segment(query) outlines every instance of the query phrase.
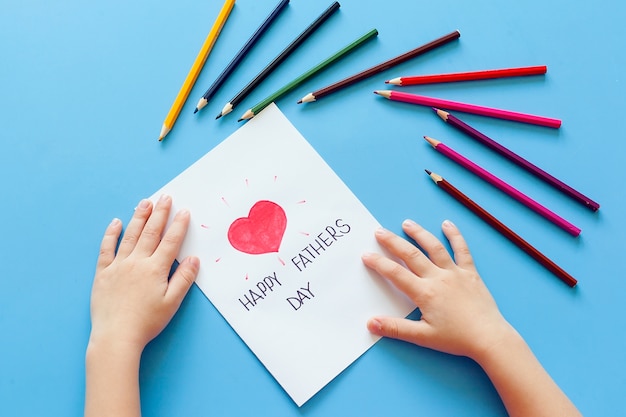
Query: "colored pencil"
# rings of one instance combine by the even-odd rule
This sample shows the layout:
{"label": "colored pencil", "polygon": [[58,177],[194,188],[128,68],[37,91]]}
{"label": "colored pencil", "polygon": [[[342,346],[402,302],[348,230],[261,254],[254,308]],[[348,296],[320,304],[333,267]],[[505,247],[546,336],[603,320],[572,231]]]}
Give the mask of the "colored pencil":
{"label": "colored pencil", "polygon": [[479,131],[465,123],[455,116],[445,111],[434,108],[433,109],[439,117],[450,125],[465,133],[529,172],[586,207],[594,211],[598,210],[600,206],[599,204],[540,168]]}
{"label": "colored pencil", "polygon": [[561,121],[557,119],[504,110],[464,103],[429,97],[396,91],[386,90],[379,90],[374,93],[391,100],[425,106],[434,107],[474,114],[524,123],[531,124],[553,128],[559,128],[561,125]]}
{"label": "colored pencil", "polygon": [[216,118],[217,119],[229,113],[271,73],[309,37],[334,13],[340,8],[340,4],[336,1],[330,6],[312,23],[296,38],[274,59],[251,81],[225,105],[220,113]]}
{"label": "colored pencil", "polygon": [[481,178],[492,185],[529,208],[547,219],[573,236],[578,236],[582,230],[575,226],[536,201],[499,178],[449,147],[437,140],[424,135],[424,139],[437,151]]}
{"label": "colored pencil", "polygon": [[305,81],[324,69],[345,56],[369,40],[372,39],[378,35],[378,31],[373,29],[345,47],[295,79],[277,91],[266,98],[243,114],[239,121],[250,119],[272,102],[301,84]]}
{"label": "colored pencil", "polygon": [[577,280],[521,237],[455,187],[440,176],[428,170],[425,170],[438,187],[442,189],[466,207],[501,234],[521,249],[554,274],[569,286],[573,287],[577,285]]}
{"label": "colored pencil", "polygon": [[162,141],[172,128],[203,66],[228,17],[235,3],[235,0],[226,0],[200,50],[177,96],[164,121],[160,134],[159,141]]}
{"label": "colored pencil", "polygon": [[470,81],[511,77],[542,75],[547,72],[547,66],[533,66],[510,68],[451,73],[415,76],[410,76],[400,77],[385,81],[388,84],[403,86],[453,82]]}
{"label": "colored pencil", "polygon": [[355,83],[393,67],[408,60],[416,57],[459,38],[460,32],[454,31],[419,47],[363,71],[340,81],[304,96],[298,103],[303,103],[312,102],[349,86]]}
{"label": "colored pencil", "polygon": [[243,60],[247,54],[285,8],[289,3],[290,0],[281,0],[278,4],[247,41],[209,88],[208,88],[199,101],[194,111],[196,113],[207,105],[209,101],[235,69]]}

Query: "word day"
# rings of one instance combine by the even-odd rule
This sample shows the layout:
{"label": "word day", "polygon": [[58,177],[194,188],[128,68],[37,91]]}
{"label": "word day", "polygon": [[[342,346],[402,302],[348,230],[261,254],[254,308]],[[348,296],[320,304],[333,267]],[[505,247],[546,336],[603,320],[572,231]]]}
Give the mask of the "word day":
{"label": "word day", "polygon": [[306,287],[300,287],[296,292],[296,297],[288,297],[287,300],[292,307],[297,311],[305,302],[305,301],[315,297],[313,293],[310,288],[310,282],[307,282]]}

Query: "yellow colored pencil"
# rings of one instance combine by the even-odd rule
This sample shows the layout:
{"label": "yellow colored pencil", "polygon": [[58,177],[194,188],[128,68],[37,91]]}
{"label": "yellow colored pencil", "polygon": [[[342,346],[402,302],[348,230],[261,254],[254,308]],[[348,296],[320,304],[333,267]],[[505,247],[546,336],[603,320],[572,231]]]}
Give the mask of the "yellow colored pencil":
{"label": "yellow colored pencil", "polygon": [[236,0],[226,0],[202,46],[177,96],[164,121],[160,135],[159,141],[162,141],[172,128],[206,60],[225,23],[231,12]]}

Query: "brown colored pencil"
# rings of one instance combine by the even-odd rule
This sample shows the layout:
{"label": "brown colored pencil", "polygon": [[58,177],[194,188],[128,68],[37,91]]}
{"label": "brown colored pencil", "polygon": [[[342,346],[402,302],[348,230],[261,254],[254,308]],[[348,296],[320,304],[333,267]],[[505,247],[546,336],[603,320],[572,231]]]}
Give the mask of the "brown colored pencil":
{"label": "brown colored pencil", "polygon": [[428,170],[425,170],[438,187],[442,189],[458,201],[469,209],[505,237],[550,271],[569,286],[573,287],[577,285],[577,280],[548,258],[492,215],[440,176]]}
{"label": "brown colored pencil", "polygon": [[297,102],[298,104],[316,101],[320,98],[342,89],[357,82],[367,78],[420,55],[454,40],[460,38],[460,32],[457,30],[441,37],[421,46],[396,57],[381,63],[375,66],[321,89],[307,95]]}

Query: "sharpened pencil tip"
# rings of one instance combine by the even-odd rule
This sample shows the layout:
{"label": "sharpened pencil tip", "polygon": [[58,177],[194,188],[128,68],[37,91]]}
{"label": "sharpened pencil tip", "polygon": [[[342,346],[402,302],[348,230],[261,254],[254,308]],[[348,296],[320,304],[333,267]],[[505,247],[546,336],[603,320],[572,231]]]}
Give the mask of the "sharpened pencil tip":
{"label": "sharpened pencil tip", "polygon": [[196,107],[193,113],[195,114],[200,110]]}
{"label": "sharpened pencil tip", "polygon": [[431,175],[431,171],[430,171],[427,169],[425,169],[425,172],[429,175]]}
{"label": "sharpened pencil tip", "polygon": [[297,103],[298,104],[302,104],[302,100],[298,100]]}
{"label": "sharpened pencil tip", "polygon": [[245,119],[241,118],[237,120],[237,122],[241,122],[242,121],[247,119]]}
{"label": "sharpened pencil tip", "polygon": [[161,142],[169,132],[171,129],[166,126],[166,124],[163,124],[159,137],[159,142]]}
{"label": "sharpened pencil tip", "polygon": [[221,113],[217,115],[215,119],[215,120],[219,119],[224,115]]}

